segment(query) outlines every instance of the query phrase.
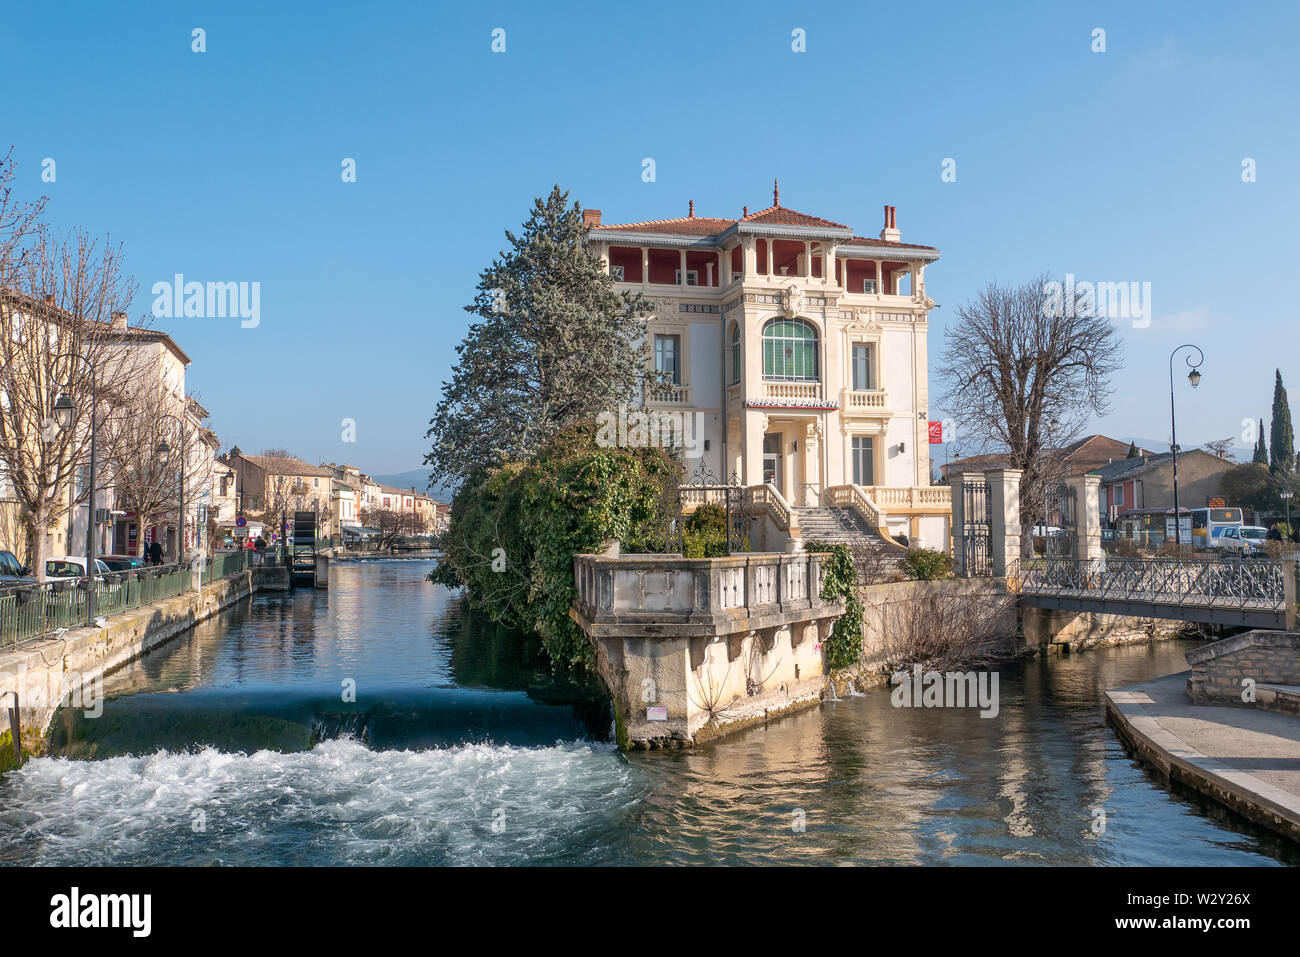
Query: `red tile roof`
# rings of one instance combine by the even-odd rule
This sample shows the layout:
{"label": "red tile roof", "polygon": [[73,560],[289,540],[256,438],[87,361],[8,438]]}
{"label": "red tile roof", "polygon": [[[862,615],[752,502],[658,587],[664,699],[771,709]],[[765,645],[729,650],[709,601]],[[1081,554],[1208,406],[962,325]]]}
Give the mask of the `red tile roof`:
{"label": "red tile roof", "polygon": [[[821,229],[850,229],[847,225],[775,205],[736,219],[695,216],[621,224],[603,224],[593,227],[593,232],[618,231],[702,237],[718,235],[740,223],[792,226],[802,226]],[[885,246],[903,249],[936,250],[934,246],[888,241],[874,238],[854,236],[844,243],[851,246]]]}
{"label": "red tile roof", "polygon": [[723,232],[735,224],[737,220],[703,217],[685,217],[677,219],[660,220],[594,227],[595,231],[612,230],[683,235],[710,236]]}

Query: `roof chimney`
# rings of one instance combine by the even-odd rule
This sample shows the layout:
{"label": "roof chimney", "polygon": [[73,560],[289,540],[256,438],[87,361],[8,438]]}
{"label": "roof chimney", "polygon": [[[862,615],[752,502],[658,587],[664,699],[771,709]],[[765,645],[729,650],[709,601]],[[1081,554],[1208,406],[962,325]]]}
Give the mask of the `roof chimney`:
{"label": "roof chimney", "polygon": [[689,204],[688,218],[694,218],[694,202],[692,199]]}
{"label": "roof chimney", "polygon": [[780,207],[779,190],[779,181],[774,178],[774,189],[773,206]]}
{"label": "roof chimney", "polygon": [[749,214],[747,205],[743,207],[743,213],[742,218],[747,218]]}
{"label": "roof chimney", "polygon": [[884,227],[880,234],[880,240],[890,242],[900,242],[900,233],[896,226],[896,208],[887,204],[884,208]]}
{"label": "roof chimney", "polygon": [[584,225],[595,226],[600,226],[601,222],[601,210],[597,209],[585,209],[583,212],[583,221]]}
{"label": "roof chimney", "polygon": [[55,299],[54,294],[50,293],[45,295],[45,303],[48,305],[54,305]]}
{"label": "roof chimney", "polygon": [[116,330],[125,330],[127,327],[127,314],[124,312],[114,312],[112,315],[112,328]]}

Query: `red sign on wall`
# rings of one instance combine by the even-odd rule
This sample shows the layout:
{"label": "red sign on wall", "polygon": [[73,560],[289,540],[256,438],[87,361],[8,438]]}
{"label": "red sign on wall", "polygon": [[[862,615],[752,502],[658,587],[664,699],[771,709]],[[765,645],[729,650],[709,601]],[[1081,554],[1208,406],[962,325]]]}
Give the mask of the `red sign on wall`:
{"label": "red sign on wall", "polygon": [[943,429],[941,421],[928,421],[929,444],[941,444],[943,441]]}

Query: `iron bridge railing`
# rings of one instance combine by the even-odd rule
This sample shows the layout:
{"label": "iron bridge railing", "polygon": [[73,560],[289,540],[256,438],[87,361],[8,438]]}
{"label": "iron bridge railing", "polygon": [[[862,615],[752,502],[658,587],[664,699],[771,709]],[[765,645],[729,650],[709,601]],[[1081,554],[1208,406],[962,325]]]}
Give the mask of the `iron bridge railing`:
{"label": "iron bridge railing", "polygon": [[1014,589],[1023,595],[1103,601],[1141,602],[1165,606],[1236,609],[1254,611],[1283,611],[1286,598],[1285,575],[1290,564],[1266,559],[1227,559],[1205,560],[1179,559],[1124,559],[1108,556],[1102,559],[1052,558],[1019,559],[1008,577]]}

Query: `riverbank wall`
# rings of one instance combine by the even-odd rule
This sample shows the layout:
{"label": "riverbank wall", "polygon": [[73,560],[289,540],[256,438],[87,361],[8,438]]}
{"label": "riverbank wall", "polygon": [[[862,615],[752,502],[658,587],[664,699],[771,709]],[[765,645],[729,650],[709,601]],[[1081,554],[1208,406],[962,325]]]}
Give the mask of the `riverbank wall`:
{"label": "riverbank wall", "polygon": [[1020,611],[1020,632],[1027,648],[1047,653],[1084,651],[1090,648],[1164,640],[1185,636],[1190,625],[1182,621],[1124,615],[1044,609],[1024,606]]}
{"label": "riverbank wall", "polygon": [[103,627],[76,628],[58,637],[30,641],[0,653],[0,695],[17,692],[23,747],[33,753],[41,753],[52,721],[61,704],[66,703],[90,711],[102,703],[103,678],[137,658],[171,640],[230,605],[259,591],[288,591],[288,568],[259,566],[238,572],[194,590],[107,618]]}
{"label": "riverbank wall", "polygon": [[914,580],[859,586],[858,594],[863,606],[861,663],[856,667],[831,672],[829,689],[838,696],[887,684],[893,672],[912,663],[939,655],[960,659],[976,645],[982,656],[990,642],[999,645],[999,653],[1012,658],[1023,652],[1016,646],[1017,620],[1014,595],[1009,592],[1005,578],[952,578],[928,581]]}

